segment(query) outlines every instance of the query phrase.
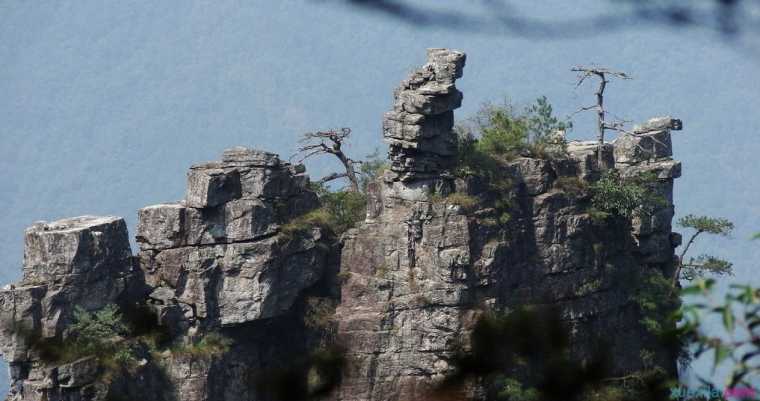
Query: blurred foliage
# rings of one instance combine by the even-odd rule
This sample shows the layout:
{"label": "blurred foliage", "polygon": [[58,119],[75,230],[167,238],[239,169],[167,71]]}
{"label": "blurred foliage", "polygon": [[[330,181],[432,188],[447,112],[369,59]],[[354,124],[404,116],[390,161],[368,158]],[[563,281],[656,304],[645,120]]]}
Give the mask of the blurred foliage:
{"label": "blurred foliage", "polygon": [[[634,372],[625,377],[610,377],[609,373],[613,363],[608,341],[601,337],[596,340],[597,347],[582,360],[571,354],[571,331],[556,308],[534,306],[519,309],[508,313],[487,312],[476,323],[471,336],[470,345],[454,358],[456,370],[437,391],[433,399],[447,399],[447,394],[456,394],[470,378],[481,378],[489,387],[489,399],[534,401],[647,400],[667,400],[672,380],[665,375],[663,370],[653,365],[649,370]],[[619,398],[603,398],[614,393]]]}
{"label": "blurred foliage", "polygon": [[304,318],[304,323],[306,327],[315,330],[330,330],[335,322],[335,317],[336,301],[330,298],[322,297],[308,297],[306,300],[306,308]]}
{"label": "blurred foliage", "polygon": [[548,19],[525,11],[526,6],[520,6],[519,2],[507,0],[492,0],[479,2],[477,7],[470,5],[441,8],[410,0],[333,0],[403,21],[416,26],[432,26],[461,31],[472,31],[493,34],[504,34],[535,39],[553,39],[586,38],[615,31],[635,29],[649,29],[653,26],[664,26],[674,28],[702,28],[716,32],[726,39],[733,40],[745,36],[756,38],[760,32],[760,5],[754,0],[608,0],[613,7],[606,7],[599,11],[592,11],[572,17]]}
{"label": "blurred foliage", "polygon": [[345,364],[345,350],[340,346],[335,344],[319,348],[299,359],[286,361],[280,367],[270,367],[262,371],[252,370],[250,374],[251,385],[255,388],[261,399],[277,401],[309,400],[320,399],[329,393],[340,381],[342,369]]}
{"label": "blurred foliage", "polygon": [[[755,385],[760,382],[760,289],[748,285],[732,284],[722,298],[716,294],[714,279],[698,279],[690,286],[683,288],[682,294],[689,297],[690,302],[686,303],[677,316],[683,321],[680,328],[682,335],[690,337],[696,347],[695,358],[707,353],[712,353],[713,371],[724,362],[732,365],[731,373],[726,381],[727,387]],[[709,319],[720,319],[725,330],[725,335],[710,333],[706,330]],[[703,383],[708,381],[702,378]]]}
{"label": "blurred foliage", "polygon": [[675,327],[678,321],[674,318],[674,314],[681,305],[681,301],[678,292],[673,290],[672,282],[658,270],[654,269],[645,269],[637,273],[639,276],[635,285],[636,290],[633,299],[638,306],[641,313],[641,318],[640,323],[651,333],[657,335],[661,335]]}

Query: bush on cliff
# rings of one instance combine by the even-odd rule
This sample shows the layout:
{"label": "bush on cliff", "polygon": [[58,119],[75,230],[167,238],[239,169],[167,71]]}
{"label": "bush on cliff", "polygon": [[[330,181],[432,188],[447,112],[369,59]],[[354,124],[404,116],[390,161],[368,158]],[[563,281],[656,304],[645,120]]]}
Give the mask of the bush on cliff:
{"label": "bush on cliff", "polygon": [[485,104],[476,115],[466,123],[456,127],[460,138],[460,166],[467,168],[472,162],[481,163],[483,156],[500,161],[508,161],[520,155],[524,155],[541,158],[550,158],[565,152],[565,144],[563,136],[557,134],[572,129],[572,122],[558,119],[553,113],[553,108],[545,97],[539,97],[535,103],[520,111],[506,101],[502,105]]}
{"label": "bush on cliff", "polygon": [[621,177],[617,170],[608,170],[595,182],[590,186],[592,210],[593,214],[603,218],[610,216],[618,216],[626,218],[637,216],[649,216],[659,207],[664,206],[665,200],[656,192],[657,176],[652,173],[645,173],[632,177]]}
{"label": "bush on cliff", "polygon": [[364,219],[366,215],[366,206],[367,198],[365,193],[349,191],[331,191],[322,183],[312,183],[312,188],[318,195],[321,203],[321,207],[293,219],[282,227],[281,231],[288,239],[298,232],[304,232],[314,227],[318,227],[328,230],[336,235],[340,235]]}
{"label": "bush on cliff", "polygon": [[94,353],[101,352],[112,347],[114,340],[128,333],[128,329],[115,305],[107,305],[106,307],[94,312],[89,312],[78,307],[75,309],[73,323],[70,329],[75,342],[81,349]]}
{"label": "bush on cliff", "polygon": [[387,161],[380,157],[380,151],[376,150],[360,163],[359,174],[359,191],[345,190],[332,190],[325,182],[319,181],[310,183],[310,187],[319,197],[321,207],[293,219],[282,227],[282,232],[287,238],[291,238],[294,233],[307,231],[314,227],[320,227],[329,231],[338,236],[355,226],[366,218],[367,194],[369,184],[375,181],[388,167]]}

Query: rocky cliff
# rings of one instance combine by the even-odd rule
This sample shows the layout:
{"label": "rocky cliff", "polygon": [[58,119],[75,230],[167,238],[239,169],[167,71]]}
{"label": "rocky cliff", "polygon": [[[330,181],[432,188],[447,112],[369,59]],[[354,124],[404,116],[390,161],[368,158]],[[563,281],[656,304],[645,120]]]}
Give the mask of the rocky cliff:
{"label": "rocky cliff", "polygon": [[[602,337],[614,361],[607,374],[614,377],[641,370],[653,361],[673,373],[676,355],[659,346],[641,322],[642,313],[633,296],[637,290],[631,277],[643,271],[665,276],[672,274],[674,251],[681,237],[671,232],[673,180],[680,175],[680,164],[672,159],[670,131],[681,127],[677,119],[654,119],[599,150],[595,143],[569,142],[565,155],[549,158],[518,157],[501,167],[509,186],[496,188],[481,177],[452,174],[458,158],[453,114],[463,100],[454,83],[464,73],[464,53],[431,48],[427,64],[412,73],[394,93],[393,109],[384,116],[383,135],[388,143],[390,168],[368,188],[367,220],[338,238],[319,226],[295,229],[288,223],[320,206],[302,166],[287,163],[270,153],[243,148],[225,150],[220,161],[192,166],[184,201],[145,207],[138,212],[137,255],[131,253],[126,226],[121,218],[88,216],[32,225],[26,232],[23,280],[0,291],[0,350],[11,366],[12,388],[7,400],[90,400],[123,399],[210,401],[330,399],[339,400],[429,400],[435,387],[457,371],[456,356],[468,352],[469,337],[480,316],[493,311],[506,312],[527,305],[552,305],[568,328],[570,357],[580,361],[593,358]],[[598,222],[590,212],[588,196],[570,189],[568,183],[585,186],[610,169],[625,177],[651,171],[657,176],[656,189],[667,201],[647,217]],[[126,344],[134,356],[122,359],[63,351],[72,339],[72,326],[84,311],[96,311],[115,304],[133,329],[110,342]],[[461,387],[458,398],[489,398],[487,384],[475,377]],[[454,201],[453,193],[478,200],[474,205]]]}

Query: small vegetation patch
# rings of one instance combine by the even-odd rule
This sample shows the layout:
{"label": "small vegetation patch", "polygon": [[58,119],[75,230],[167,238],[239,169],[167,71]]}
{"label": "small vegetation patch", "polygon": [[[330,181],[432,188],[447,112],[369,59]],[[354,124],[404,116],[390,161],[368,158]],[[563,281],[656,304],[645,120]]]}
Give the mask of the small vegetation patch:
{"label": "small vegetation patch", "polygon": [[383,175],[387,169],[389,169],[390,165],[386,159],[382,157],[378,148],[373,153],[367,156],[365,160],[361,164],[359,169],[360,173],[360,177],[359,179],[361,191],[366,194],[370,183],[374,182],[379,177]]}
{"label": "small vegetation patch", "polygon": [[469,210],[473,209],[478,206],[480,202],[478,198],[464,193],[459,192],[455,192],[443,197],[436,194],[431,197],[431,201],[437,204],[454,205],[459,206],[465,210]]}
{"label": "small vegetation patch", "polygon": [[655,173],[645,173],[632,177],[622,178],[617,170],[609,170],[604,172],[601,178],[590,186],[591,197],[591,203],[598,217],[617,216],[628,218],[636,216],[650,216],[657,208],[665,205],[665,199],[658,195],[655,187],[658,181]]}
{"label": "small vegetation patch", "polygon": [[326,229],[336,235],[342,234],[364,219],[366,215],[367,196],[362,192],[344,191],[331,192],[324,185],[316,183],[311,186],[320,198],[322,206],[316,209],[295,218],[282,226],[281,233],[290,240],[295,234],[308,232],[315,227]]}
{"label": "small vegetation patch", "polygon": [[281,234],[288,239],[293,239],[298,234],[304,234],[316,227],[326,229],[330,227],[330,222],[331,218],[326,209],[319,208],[297,217],[293,219],[281,227]]}
{"label": "small vegetation patch", "polygon": [[578,198],[586,196],[588,194],[589,188],[588,184],[583,180],[579,178],[574,176],[570,177],[563,176],[556,179],[553,184],[553,187],[558,190],[561,191],[574,198]]}
{"label": "small vegetation patch", "polygon": [[232,341],[228,338],[219,333],[212,332],[206,334],[200,338],[190,343],[175,347],[171,351],[173,355],[178,356],[188,357],[196,359],[211,359],[224,354],[229,351]]}

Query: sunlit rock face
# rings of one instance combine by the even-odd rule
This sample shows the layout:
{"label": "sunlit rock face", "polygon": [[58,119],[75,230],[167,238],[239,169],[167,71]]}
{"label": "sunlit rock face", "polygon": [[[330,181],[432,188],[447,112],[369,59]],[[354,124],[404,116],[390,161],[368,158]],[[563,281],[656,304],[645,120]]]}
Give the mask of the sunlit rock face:
{"label": "sunlit rock face", "polygon": [[66,340],[75,309],[97,310],[118,301],[138,275],[131,254],[126,226],[123,218],[83,216],[51,222],[38,222],[26,230],[23,277],[21,281],[0,291],[0,319],[2,326],[0,345],[4,358],[10,363],[11,387],[10,399],[84,399],[86,393],[95,391],[97,374],[90,359],[50,366],[40,344],[56,344]]}
{"label": "sunlit rock face", "polygon": [[[0,291],[0,350],[11,367],[12,388],[8,401],[164,400],[169,401],[253,401],[322,399],[347,401],[424,400],[443,396],[436,387],[457,371],[456,356],[470,352],[472,328],[486,312],[508,312],[524,305],[552,305],[569,331],[569,354],[578,361],[590,360],[602,348],[614,358],[608,375],[623,376],[652,363],[674,372],[676,357],[658,345],[642,325],[640,312],[634,300],[636,277],[643,273],[673,275],[673,250],[681,238],[671,231],[673,180],[681,175],[680,163],[672,159],[671,130],[681,129],[681,121],[667,117],[652,119],[611,143],[569,142],[566,153],[548,159],[519,157],[501,166],[502,185],[496,187],[479,176],[456,176],[457,138],[453,131],[454,111],[464,99],[454,82],[463,76],[466,55],[456,50],[429,49],[428,60],[394,91],[392,110],[383,117],[383,136],[389,146],[389,171],[368,186],[367,220],[338,238],[319,226],[284,229],[287,224],[321,206],[302,165],[293,165],[268,152],[241,147],[227,149],[219,160],[195,165],[188,170],[185,199],[140,208],[136,233],[139,250],[133,257],[122,218],[88,216],[32,225],[27,231],[22,281]],[[96,311],[110,305],[118,306],[130,324],[151,329],[112,341],[131,344],[136,359],[128,371],[116,369],[103,355],[79,355],[75,358],[50,358],[50,346],[64,346],[70,339],[75,310]],[[648,217],[599,222],[591,215],[589,193],[581,190],[613,168],[625,177],[651,171],[657,178],[655,189],[666,201]],[[489,399],[485,381],[472,379],[461,383],[446,399]],[[206,339],[223,336],[227,344],[214,352]]]}
{"label": "sunlit rock face", "polygon": [[[292,166],[270,153],[239,147],[225,151],[221,161],[194,165],[188,173],[188,188],[185,200],[145,207],[138,212],[137,241],[141,250],[132,257],[125,223],[122,218],[85,216],[48,223],[36,223],[27,230],[23,281],[0,291],[0,316],[3,322],[0,344],[4,358],[11,363],[12,388],[8,400],[101,400],[110,399],[193,400],[247,400],[266,395],[252,380],[309,352],[318,336],[303,325],[305,295],[323,296],[324,281],[333,245],[317,227],[283,235],[281,225],[319,206],[316,195],[308,189],[308,179],[302,166]],[[125,315],[138,306],[147,312],[138,319],[152,321],[168,338],[163,348],[148,354],[138,349],[137,371],[114,377],[112,366],[106,366],[94,355],[71,361],[48,358],[45,353],[48,343],[60,348],[67,344],[74,310],[97,311],[109,305],[118,305]],[[230,340],[229,351],[210,358],[171,351],[210,334],[220,332]]]}
{"label": "sunlit rock face", "polygon": [[[663,349],[640,323],[641,316],[632,296],[636,291],[632,278],[644,270],[665,276],[672,274],[676,235],[671,233],[673,179],[680,175],[680,163],[672,160],[670,129],[680,129],[680,121],[668,118],[654,119],[636,129],[636,136],[625,136],[600,148],[596,142],[569,142],[566,155],[547,160],[519,157],[504,167],[503,174],[513,182],[510,190],[494,191],[480,177],[452,178],[452,111],[461,103],[461,94],[454,88],[454,79],[461,77],[465,58],[462,53],[437,49],[430,51],[428,63],[404,81],[394,95],[394,110],[386,114],[385,137],[390,146],[391,171],[370,188],[368,220],[345,236],[340,267],[346,277],[338,310],[339,338],[348,349],[348,364],[335,400],[393,400],[438,399],[437,386],[457,370],[455,361],[479,316],[490,311],[505,312],[524,305],[554,305],[571,334],[570,349],[573,359],[588,360],[604,346],[614,358],[609,375],[623,375],[643,368],[642,350],[652,351],[655,362],[674,373],[676,356]],[[589,184],[608,169],[617,169],[623,177],[653,170],[659,179],[655,188],[666,200],[650,218],[606,224],[595,222],[589,214],[589,194],[576,194],[566,188],[568,182]],[[454,399],[487,399],[489,390],[474,380],[455,390]],[[446,201],[446,196],[455,190],[478,199],[478,206],[465,208]],[[508,222],[499,222],[498,199],[512,196]]]}

